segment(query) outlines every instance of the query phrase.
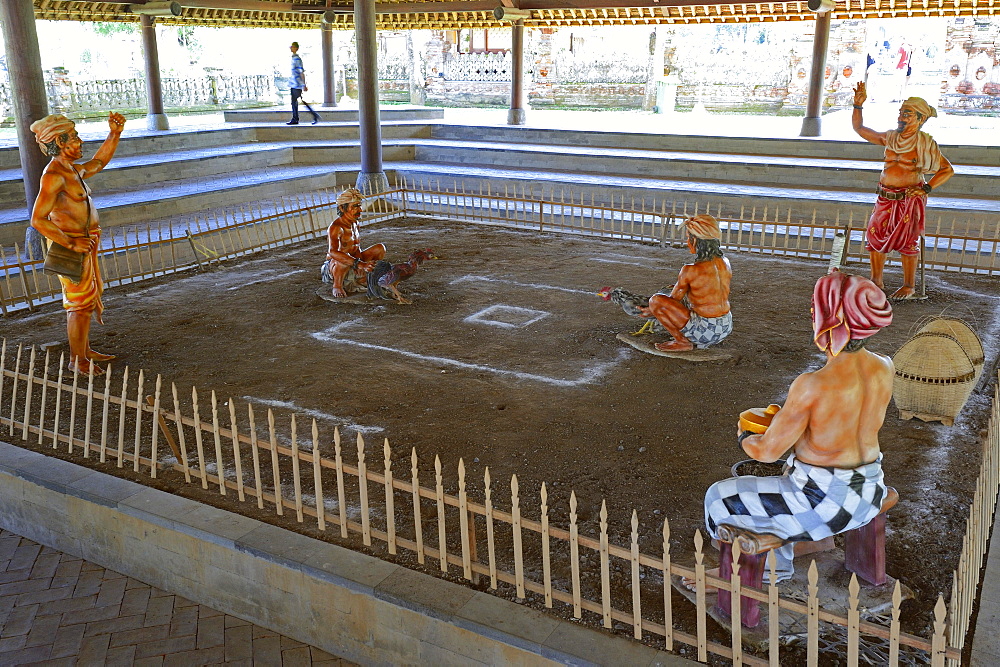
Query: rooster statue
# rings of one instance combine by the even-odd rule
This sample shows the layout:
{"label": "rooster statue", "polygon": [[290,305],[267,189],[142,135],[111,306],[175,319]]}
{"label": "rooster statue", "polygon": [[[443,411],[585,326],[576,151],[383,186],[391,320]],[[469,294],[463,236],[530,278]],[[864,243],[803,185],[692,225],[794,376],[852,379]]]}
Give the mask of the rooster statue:
{"label": "rooster statue", "polygon": [[398,283],[411,277],[415,272],[418,266],[426,260],[438,258],[430,248],[413,251],[405,263],[393,264],[386,260],[379,260],[367,277],[368,296],[372,298],[380,298],[388,300],[394,300],[401,304],[408,304],[413,303],[404,297],[398,290]]}
{"label": "rooster statue", "polygon": [[597,295],[606,301],[611,301],[621,306],[626,314],[636,317],[644,318],[646,321],[639,330],[631,333],[635,336],[651,333],[665,333],[666,331],[658,321],[650,315],[643,314],[642,309],[648,308],[649,297],[635,294],[621,288],[612,288],[608,286],[601,289]]}

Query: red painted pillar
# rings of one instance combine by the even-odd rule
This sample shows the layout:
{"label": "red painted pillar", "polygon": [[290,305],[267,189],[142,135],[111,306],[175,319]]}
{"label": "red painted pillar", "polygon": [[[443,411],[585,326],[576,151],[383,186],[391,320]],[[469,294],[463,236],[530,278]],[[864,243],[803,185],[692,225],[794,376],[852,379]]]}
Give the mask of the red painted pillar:
{"label": "red painted pillar", "polygon": [[31,123],[49,114],[36,30],[32,0],[3,0],[0,4],[0,21],[2,25],[18,141],[22,173],[24,181],[26,205],[30,211],[38,192],[41,173],[49,160],[39,149],[29,128]]}
{"label": "red painted pillar", "polygon": [[323,70],[324,96],[323,107],[337,107],[335,69],[336,71],[336,62],[332,39],[333,29],[333,25],[324,21],[321,26],[322,62]]}
{"label": "red painted pillar", "polygon": [[831,24],[831,12],[825,11],[817,15],[812,58],[810,79],[807,102],[807,108],[800,135],[806,137],[816,137],[821,135],[821,108],[824,92],[825,71]]}
{"label": "red painted pillar", "polygon": [[356,0],[354,4],[354,15],[356,35],[358,67],[359,119],[361,158],[361,171],[357,177],[356,187],[366,195],[379,193],[388,189],[388,183],[382,164],[381,135],[379,114],[375,0]]}
{"label": "red painted pillar", "polygon": [[524,53],[524,19],[517,19],[512,26],[512,82],[510,108],[508,114],[508,125],[524,125],[526,121],[526,112],[523,105]]}
{"label": "red painted pillar", "polygon": [[141,14],[140,18],[147,93],[147,130],[169,130],[169,124],[163,108],[162,91],[154,18],[146,14]]}

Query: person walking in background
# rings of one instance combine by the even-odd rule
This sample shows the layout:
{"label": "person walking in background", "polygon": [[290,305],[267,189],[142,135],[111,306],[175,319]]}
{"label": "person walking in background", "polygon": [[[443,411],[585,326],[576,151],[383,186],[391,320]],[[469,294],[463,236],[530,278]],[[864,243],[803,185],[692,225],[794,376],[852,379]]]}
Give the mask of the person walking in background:
{"label": "person walking in background", "polygon": [[[292,54],[291,65],[290,91],[291,95],[292,117],[286,125],[295,125],[299,124],[298,104],[303,92],[308,91],[305,81],[304,67],[301,58],[297,53],[299,48],[298,42],[292,42],[290,49]],[[313,124],[319,123],[320,117],[303,98],[302,103],[309,111],[313,117]]]}

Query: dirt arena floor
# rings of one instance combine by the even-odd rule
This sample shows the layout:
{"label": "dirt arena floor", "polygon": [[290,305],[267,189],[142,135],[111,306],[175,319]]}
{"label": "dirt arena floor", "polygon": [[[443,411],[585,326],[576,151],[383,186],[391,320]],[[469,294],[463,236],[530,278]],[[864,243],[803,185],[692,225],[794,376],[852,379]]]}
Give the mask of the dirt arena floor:
{"label": "dirt arena floor", "polygon": [[[730,474],[730,465],[744,458],[735,441],[737,416],[742,409],[781,402],[795,375],[820,366],[824,359],[812,343],[809,313],[812,285],[825,271],[825,263],[732,253],[734,332],[720,348],[730,358],[701,364],[643,354],[616,340],[616,334],[637,329],[640,322],[594,294],[603,286],[619,286],[647,295],[673,282],[679,266],[690,258],[685,249],[414,219],[363,230],[366,242],[385,241],[391,258],[400,262],[411,250],[431,246],[441,258],[424,264],[402,288],[414,303],[332,303],[317,296],[324,241],[314,241],[210,269],[114,289],[106,294],[105,327],[94,325],[94,347],[121,355],[121,362],[186,387],[317,417],[327,427],[338,424],[350,442],[360,430],[376,448],[386,436],[394,446],[397,470],[409,470],[409,448],[417,446],[428,481],[435,453],[450,472],[464,457],[472,496],[480,499],[484,467],[500,482],[518,474],[523,508],[537,508],[539,484],[548,482],[553,524],[565,526],[569,491],[577,492],[584,532],[595,535],[601,501],[607,500],[613,541],[627,545],[630,513],[638,510],[644,552],[659,553],[663,517],[670,517],[675,559],[691,563],[693,533],[702,525],[702,496],[709,484]],[[896,305],[894,325],[871,339],[871,350],[892,355],[928,316],[946,313],[971,322],[987,345],[987,371],[955,426],[901,420],[891,405],[881,436],[887,482],[902,496],[888,523],[888,571],[916,591],[917,600],[908,604],[909,630],[925,632],[937,593],[949,595],[978,466],[995,371],[998,307],[996,279],[933,273],[928,276],[930,300]],[[6,318],[4,336],[34,344],[65,340],[65,317],[56,305],[40,315]],[[888,285],[900,283],[898,267],[889,269]]]}

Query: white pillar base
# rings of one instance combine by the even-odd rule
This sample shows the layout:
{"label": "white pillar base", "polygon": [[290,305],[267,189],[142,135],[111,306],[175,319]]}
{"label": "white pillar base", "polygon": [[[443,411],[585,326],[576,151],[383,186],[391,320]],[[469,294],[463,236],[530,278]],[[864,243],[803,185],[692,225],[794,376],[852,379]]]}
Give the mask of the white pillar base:
{"label": "white pillar base", "polygon": [[362,192],[365,196],[375,195],[387,191],[389,188],[387,177],[384,171],[370,173],[360,172],[356,181],[356,188]]}
{"label": "white pillar base", "polygon": [[811,117],[807,116],[803,120],[801,131],[799,136],[806,137],[817,137],[821,136],[821,118],[817,117]]}
{"label": "white pillar base", "polygon": [[526,110],[522,108],[512,108],[508,110],[508,118],[507,125],[524,125],[526,122]]}
{"label": "white pillar base", "polygon": [[147,129],[153,131],[170,130],[168,119],[165,114],[147,114]]}

